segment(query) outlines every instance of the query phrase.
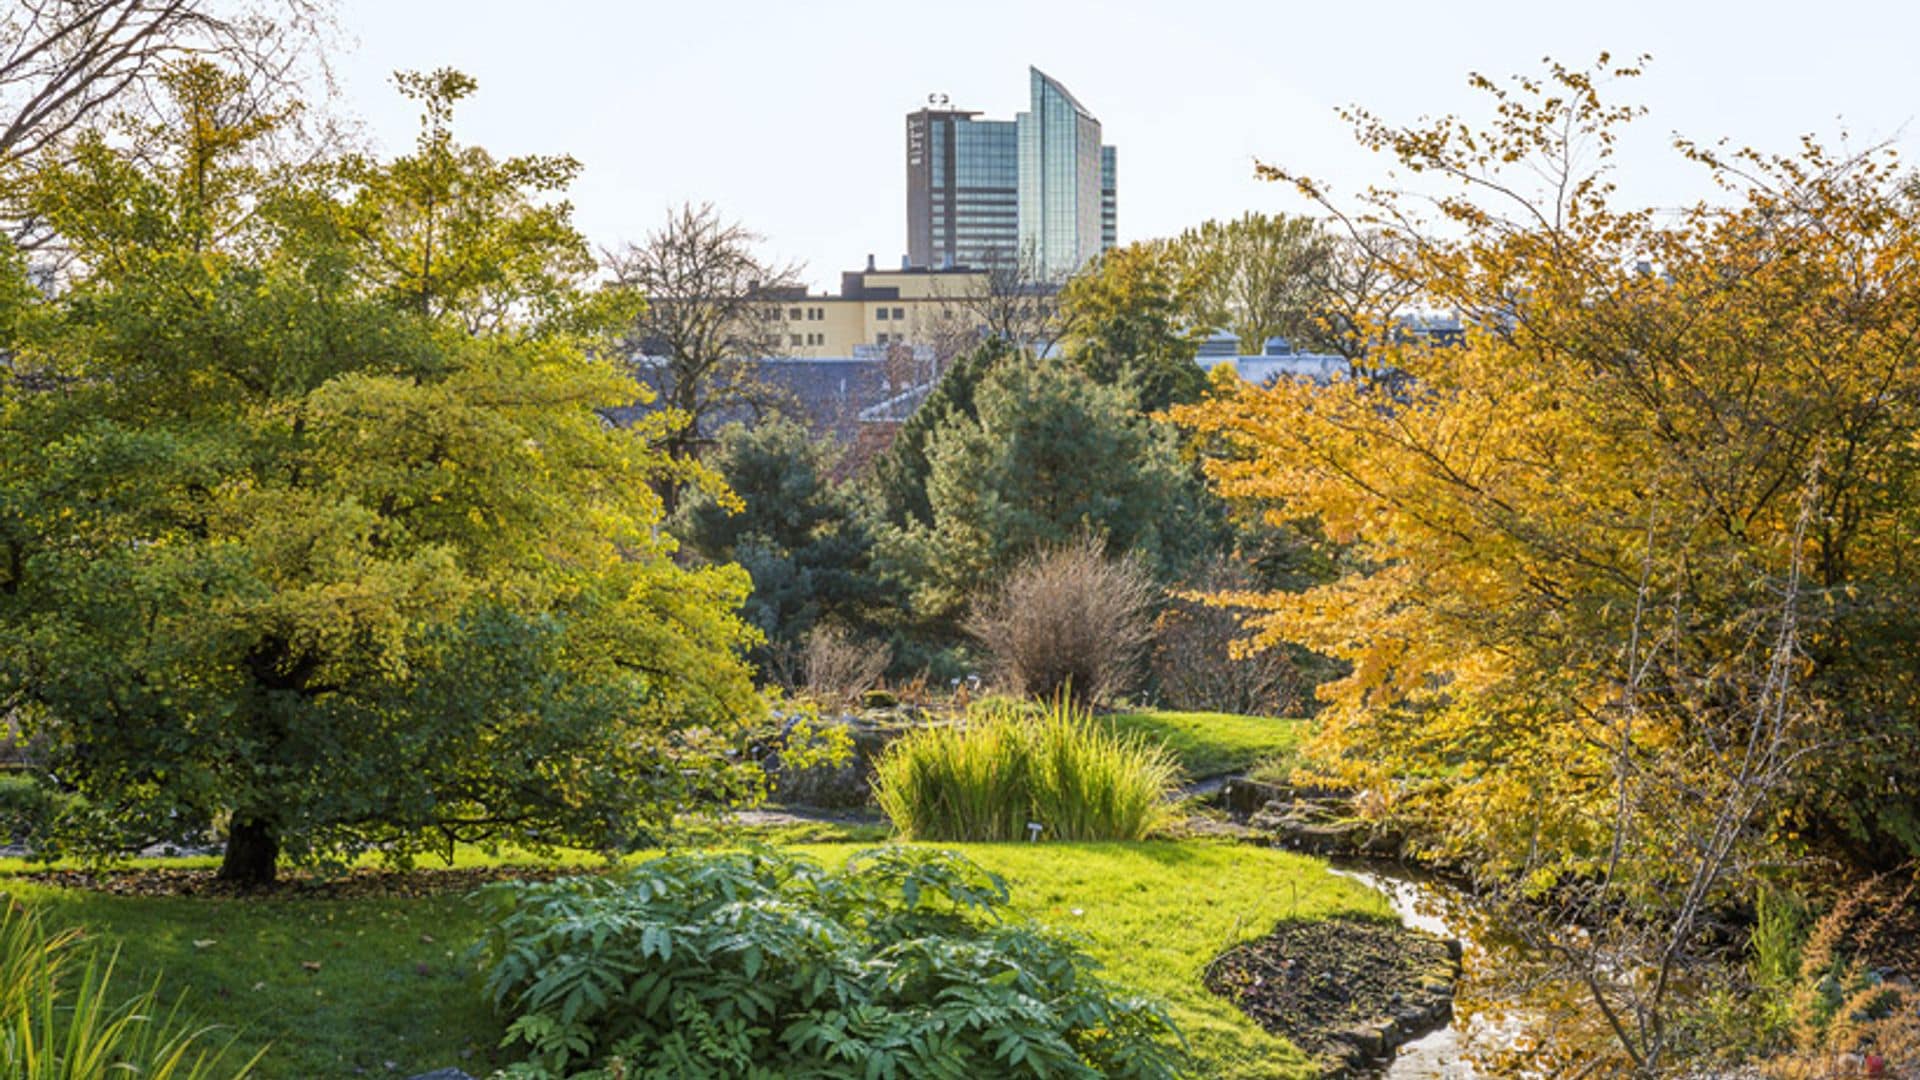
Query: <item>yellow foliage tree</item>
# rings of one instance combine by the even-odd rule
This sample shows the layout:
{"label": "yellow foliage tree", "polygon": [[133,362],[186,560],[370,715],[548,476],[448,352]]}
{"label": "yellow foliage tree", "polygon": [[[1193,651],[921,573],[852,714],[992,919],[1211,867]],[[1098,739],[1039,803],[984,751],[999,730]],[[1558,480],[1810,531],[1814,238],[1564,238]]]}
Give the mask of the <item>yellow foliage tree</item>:
{"label": "yellow foliage tree", "polygon": [[1539,79],[1473,80],[1492,99],[1493,119],[1481,127],[1453,117],[1411,128],[1350,112],[1362,144],[1393,159],[1424,188],[1339,200],[1314,181],[1277,167],[1263,171],[1319,200],[1352,236],[1373,238],[1383,272],[1428,310],[1456,313],[1467,327],[1463,344],[1434,346],[1377,319],[1353,378],[1328,386],[1289,381],[1258,388],[1221,373],[1209,400],[1174,412],[1218,449],[1208,473],[1223,496],[1321,520],[1330,538],[1357,545],[1353,572],[1305,592],[1219,597],[1245,609],[1254,650],[1293,641],[1348,661],[1351,674],[1327,686],[1322,750],[1356,779],[1429,777],[1438,812],[1460,844],[1537,870],[1585,872],[1614,860],[1625,791],[1648,829],[1673,836],[1712,826],[1703,813],[1755,778],[1737,745],[1786,655],[1792,718],[1774,789],[1742,826],[1877,862],[1920,854],[1920,683],[1911,660],[1920,609],[1909,567],[1920,418],[1920,224],[1910,185],[1881,151],[1838,157],[1810,140],[1789,157],[1676,143],[1723,193],[1679,212],[1621,208],[1607,173],[1621,130],[1641,112],[1604,101],[1602,84],[1639,73],[1603,58],[1592,71],[1554,65]]}

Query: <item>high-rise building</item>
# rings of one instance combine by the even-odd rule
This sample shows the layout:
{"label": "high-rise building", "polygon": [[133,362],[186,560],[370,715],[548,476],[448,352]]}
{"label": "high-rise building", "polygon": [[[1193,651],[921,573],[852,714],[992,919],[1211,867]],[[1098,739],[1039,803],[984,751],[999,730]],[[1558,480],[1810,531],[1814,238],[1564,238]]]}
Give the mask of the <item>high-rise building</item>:
{"label": "high-rise building", "polygon": [[908,258],[912,265],[936,269],[958,266],[988,267],[1023,262],[1044,280],[1061,280],[1098,252],[1117,243],[1115,150],[1101,143],[1101,123],[1060,84],[1037,69],[1030,69],[1030,107],[1013,121],[983,120],[978,112],[946,108],[944,97],[907,116],[908,212]]}
{"label": "high-rise building", "polygon": [[1104,160],[1100,122],[1059,83],[1035,68],[1030,69],[1031,109],[1017,116],[1020,152],[1018,221],[1020,253],[1031,260],[1038,275],[1045,280],[1061,280],[1103,249]]}
{"label": "high-rise building", "polygon": [[913,265],[935,270],[959,266],[988,266],[1012,257],[1018,243],[1018,142],[1015,122],[976,119],[978,112],[929,108],[907,116],[908,176],[908,258]]}

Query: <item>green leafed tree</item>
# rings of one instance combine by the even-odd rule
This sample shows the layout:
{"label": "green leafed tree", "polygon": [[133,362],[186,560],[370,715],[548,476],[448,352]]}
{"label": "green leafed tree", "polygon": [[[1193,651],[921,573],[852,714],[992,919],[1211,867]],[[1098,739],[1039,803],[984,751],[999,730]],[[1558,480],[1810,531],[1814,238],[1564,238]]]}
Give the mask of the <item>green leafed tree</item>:
{"label": "green leafed tree", "polygon": [[1059,299],[1067,331],[1061,343],[1064,356],[1098,382],[1130,388],[1140,409],[1150,412],[1198,400],[1205,388],[1204,374],[1195,362],[1196,350],[1211,328],[1193,316],[1182,290],[1181,269],[1165,244],[1136,244],[1106,252],[1067,283]]}
{"label": "green leafed tree", "polygon": [[932,432],[927,445],[930,522],[889,531],[885,547],[892,561],[915,586],[915,605],[924,618],[951,618],[1017,560],[1044,546],[1058,545],[1087,532],[1104,539],[1110,551],[1138,553],[1151,567],[1170,575],[1191,560],[1210,534],[1198,505],[1200,494],[1190,468],[1182,462],[1172,430],[1141,414],[1130,389],[1101,384],[1070,363],[1015,357],[993,368],[975,390],[973,417],[957,414]]}
{"label": "green leafed tree", "polygon": [[1329,299],[1335,254],[1334,243],[1320,223],[1311,218],[1250,212],[1232,221],[1208,221],[1183,233],[1168,245],[1168,255],[1176,269],[1178,288],[1195,323],[1209,331],[1228,330],[1238,338],[1244,354],[1259,354],[1268,338],[1281,337],[1298,344],[1319,345],[1326,334],[1321,325]]}
{"label": "green leafed tree", "polygon": [[935,432],[949,423],[976,418],[975,394],[992,369],[1017,355],[1017,348],[1002,338],[991,338],[957,357],[924,401],[901,428],[885,452],[876,459],[868,482],[881,521],[897,526],[932,524],[932,510],[927,497],[927,480],[930,469],[928,449]]}
{"label": "green leafed tree", "polygon": [[[75,254],[76,275],[56,294],[0,289],[0,705],[12,702],[46,744],[48,773],[86,797],[66,839],[96,852],[225,829],[224,877],[251,884],[271,880],[282,861],[315,862],[377,847],[400,861],[465,840],[612,846],[665,823],[674,804],[750,791],[720,752],[759,708],[741,652],[755,634],[735,613],[748,588],[738,569],[677,567],[652,483],[673,466],[642,432],[611,428],[596,411],[632,400],[633,383],[592,349],[628,323],[617,294],[584,291],[585,245],[551,195],[572,171],[566,160],[495,159],[451,141],[447,117],[472,82],[447,72],[400,80],[427,110],[419,148],[394,162],[249,165],[247,133],[217,121],[176,126],[175,144],[127,147],[88,135],[36,182],[38,208]],[[172,80],[183,111],[217,103],[224,75],[192,66]]]}

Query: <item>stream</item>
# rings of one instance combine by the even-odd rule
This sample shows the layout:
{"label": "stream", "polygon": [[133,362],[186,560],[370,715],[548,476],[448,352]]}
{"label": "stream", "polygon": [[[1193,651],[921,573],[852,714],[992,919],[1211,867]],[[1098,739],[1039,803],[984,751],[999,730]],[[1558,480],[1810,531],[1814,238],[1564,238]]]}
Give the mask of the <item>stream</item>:
{"label": "stream", "polygon": [[[1431,875],[1395,863],[1350,858],[1333,860],[1333,872],[1360,882],[1382,893],[1405,926],[1463,942],[1462,970],[1456,989],[1456,1001],[1485,996],[1465,993],[1497,965],[1485,918],[1479,917],[1471,901],[1460,889]],[[1468,1050],[1475,1045],[1510,1043],[1524,1033],[1525,1019],[1509,1016],[1494,1023],[1479,1015],[1456,1013],[1452,1023],[1402,1046],[1381,1075],[1392,1080],[1457,1080],[1482,1076],[1469,1059]]]}

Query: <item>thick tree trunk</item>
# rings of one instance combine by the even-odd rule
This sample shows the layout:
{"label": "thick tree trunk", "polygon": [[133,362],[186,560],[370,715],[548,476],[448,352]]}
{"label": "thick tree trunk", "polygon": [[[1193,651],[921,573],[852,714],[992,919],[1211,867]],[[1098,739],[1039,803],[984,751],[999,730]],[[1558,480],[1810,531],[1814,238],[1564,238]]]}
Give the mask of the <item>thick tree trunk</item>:
{"label": "thick tree trunk", "polygon": [[257,819],[236,819],[230,825],[224,858],[218,873],[218,879],[250,887],[264,886],[274,883],[279,846],[277,833],[273,826]]}

